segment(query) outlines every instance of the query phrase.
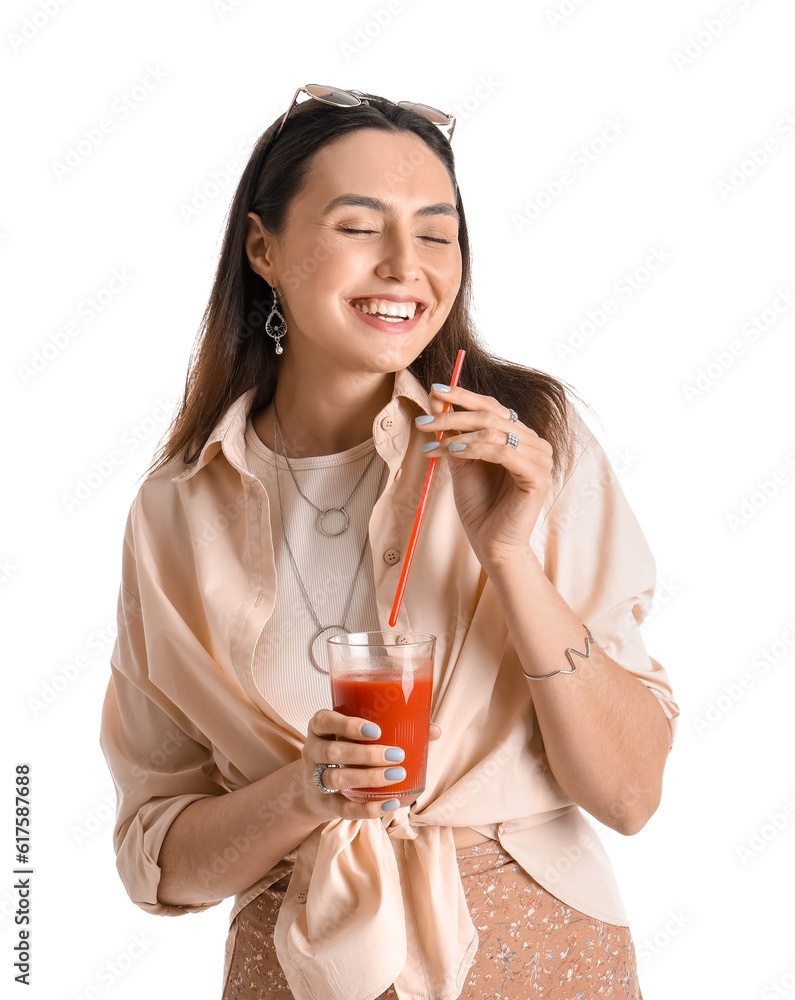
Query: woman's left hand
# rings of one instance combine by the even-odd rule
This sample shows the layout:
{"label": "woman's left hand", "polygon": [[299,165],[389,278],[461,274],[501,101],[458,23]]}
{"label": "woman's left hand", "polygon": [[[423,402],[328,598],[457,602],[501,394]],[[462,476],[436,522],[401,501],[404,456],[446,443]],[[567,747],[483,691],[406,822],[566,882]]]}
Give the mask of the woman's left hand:
{"label": "woman's left hand", "polygon": [[[418,429],[430,434],[444,430],[446,435],[438,447],[427,452],[428,458],[446,456],[451,473],[458,513],[474,551],[486,569],[518,552],[527,552],[531,535],[552,483],[553,449],[549,443],[521,422],[511,422],[511,409],[492,398],[456,386],[447,392],[434,389],[431,394],[433,421],[418,425]],[[442,412],[446,402],[462,407],[460,411]],[[518,437],[518,448],[511,447],[507,442],[511,432]],[[451,445],[465,445],[464,449],[449,450]]]}

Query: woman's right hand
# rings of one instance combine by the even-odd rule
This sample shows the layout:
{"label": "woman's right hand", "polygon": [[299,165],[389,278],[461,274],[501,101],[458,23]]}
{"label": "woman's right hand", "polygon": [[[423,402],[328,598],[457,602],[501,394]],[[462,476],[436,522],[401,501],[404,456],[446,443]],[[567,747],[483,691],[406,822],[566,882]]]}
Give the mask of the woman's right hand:
{"label": "woman's right hand", "polygon": [[[340,790],[364,787],[377,787],[386,789],[405,780],[404,757],[394,752],[405,748],[392,748],[387,744],[379,743],[380,731],[374,736],[368,736],[362,727],[371,727],[375,724],[363,718],[346,716],[328,709],[321,709],[309,719],[307,739],[302,750],[302,770],[304,799],[309,810],[318,816],[319,822],[335,818],[350,819],[367,819],[380,818],[392,811],[381,808],[385,803],[397,809],[395,800],[358,803],[347,798],[344,793],[333,795],[320,792],[314,785],[314,770],[319,763],[343,765],[339,768],[327,768],[323,773],[323,783],[327,788]],[[440,727],[430,724],[430,741],[437,740],[441,734]],[[391,770],[394,776],[391,780],[385,774]],[[363,740],[368,742],[358,744],[352,740]],[[391,750],[390,757],[385,756]]]}

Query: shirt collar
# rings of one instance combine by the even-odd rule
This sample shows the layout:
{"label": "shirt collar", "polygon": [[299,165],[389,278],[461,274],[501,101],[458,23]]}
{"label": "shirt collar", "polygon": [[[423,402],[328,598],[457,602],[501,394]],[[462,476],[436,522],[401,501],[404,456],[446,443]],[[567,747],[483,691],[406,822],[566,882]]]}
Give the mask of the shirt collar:
{"label": "shirt collar", "polygon": [[[221,451],[232,465],[242,473],[249,474],[245,462],[245,429],[247,418],[257,390],[254,386],[237,398],[223,414],[206,441],[197,460],[187,469],[172,478],[172,482],[182,482],[191,478]],[[415,404],[425,413],[430,413],[430,397],[417,378],[407,368],[396,373],[391,401],[376,417],[376,422],[388,411],[394,412],[403,399]],[[410,415],[404,411],[407,421]]]}

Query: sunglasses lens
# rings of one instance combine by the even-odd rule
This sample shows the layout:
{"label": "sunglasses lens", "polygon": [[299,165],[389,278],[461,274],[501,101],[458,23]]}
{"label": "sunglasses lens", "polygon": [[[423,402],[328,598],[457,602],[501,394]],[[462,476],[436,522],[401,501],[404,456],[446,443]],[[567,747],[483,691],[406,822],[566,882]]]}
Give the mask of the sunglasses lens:
{"label": "sunglasses lens", "polygon": [[308,85],[303,89],[314,98],[329,104],[339,106],[355,106],[360,104],[360,99],[346,91],[320,85]]}
{"label": "sunglasses lens", "polygon": [[423,104],[412,103],[408,102],[399,102],[401,106],[414,111],[422,115],[435,124],[440,125],[445,125],[450,124],[451,120],[448,115],[436,109]]}

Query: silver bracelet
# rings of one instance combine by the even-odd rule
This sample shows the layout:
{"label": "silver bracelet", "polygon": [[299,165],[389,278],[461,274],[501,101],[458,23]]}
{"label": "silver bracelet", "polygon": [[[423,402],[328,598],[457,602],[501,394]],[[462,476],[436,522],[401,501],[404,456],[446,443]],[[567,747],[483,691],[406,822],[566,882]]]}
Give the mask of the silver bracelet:
{"label": "silver bracelet", "polygon": [[590,644],[595,642],[587,626],[583,625],[587,632],[586,645],[586,652],[582,653],[573,648],[566,649],[566,655],[571,665],[571,670],[564,670],[560,669],[544,675],[533,676],[527,674],[522,670],[525,677],[532,680],[548,678],[560,673],[570,674],[575,672],[576,668],[570,654],[573,653],[583,658],[590,658]]}

